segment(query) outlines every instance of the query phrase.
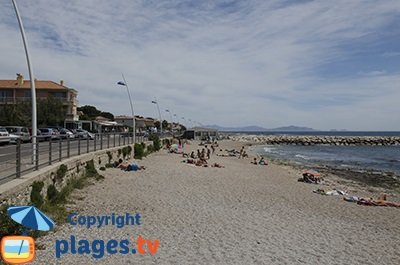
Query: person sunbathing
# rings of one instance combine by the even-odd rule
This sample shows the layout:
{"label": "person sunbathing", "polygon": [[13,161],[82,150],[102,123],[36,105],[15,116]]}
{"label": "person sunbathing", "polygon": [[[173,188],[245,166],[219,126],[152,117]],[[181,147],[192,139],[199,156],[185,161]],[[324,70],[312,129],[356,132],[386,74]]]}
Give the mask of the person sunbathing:
{"label": "person sunbathing", "polygon": [[215,163],[211,165],[211,167],[222,168],[224,168],[224,166],[217,163]]}
{"label": "person sunbathing", "polygon": [[207,166],[207,161],[204,159],[200,159],[202,158],[198,159],[195,163],[196,166],[202,166],[207,167],[208,165]]}
{"label": "person sunbathing", "polygon": [[132,163],[124,162],[120,164],[119,163],[118,168],[122,168],[120,169],[126,171],[132,171],[143,170],[147,169],[143,166],[139,166],[138,164],[134,163]]}

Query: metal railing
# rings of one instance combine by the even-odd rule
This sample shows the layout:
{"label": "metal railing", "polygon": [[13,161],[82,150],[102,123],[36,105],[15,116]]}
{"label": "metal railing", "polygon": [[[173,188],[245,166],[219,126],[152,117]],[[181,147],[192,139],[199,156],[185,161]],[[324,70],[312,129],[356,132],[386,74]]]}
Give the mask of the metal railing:
{"label": "metal railing", "polygon": [[[36,170],[71,157],[92,152],[115,147],[129,145],[133,144],[133,133],[100,133],[93,136],[95,137],[82,136],[77,138],[51,139],[45,141],[43,137],[37,137],[36,148],[33,148],[33,143],[22,143],[19,139],[15,145],[6,145],[0,147],[0,184],[4,183],[14,178],[18,178],[25,174]],[[136,134],[136,143],[147,141],[147,137]],[[35,156],[33,156],[33,150],[35,150]]]}

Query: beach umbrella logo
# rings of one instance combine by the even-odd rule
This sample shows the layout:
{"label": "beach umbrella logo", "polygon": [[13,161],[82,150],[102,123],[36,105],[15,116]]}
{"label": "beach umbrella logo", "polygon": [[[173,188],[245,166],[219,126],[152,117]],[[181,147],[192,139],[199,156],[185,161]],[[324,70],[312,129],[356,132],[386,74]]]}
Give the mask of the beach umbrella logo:
{"label": "beach umbrella logo", "polygon": [[[35,244],[33,238],[25,235],[27,232],[25,231],[23,236],[6,236],[1,239],[1,247],[0,249],[2,258],[5,262],[12,264],[25,264],[33,261],[35,257]],[[54,221],[34,206],[18,206],[14,207],[9,207],[7,210],[9,217],[18,223],[22,225],[27,229],[46,231],[51,230],[55,225]]]}
{"label": "beach umbrella logo", "polygon": [[15,207],[10,207],[6,210],[11,219],[27,228],[34,230],[47,231],[51,230],[55,224],[51,219],[38,209],[33,206],[19,206]]}

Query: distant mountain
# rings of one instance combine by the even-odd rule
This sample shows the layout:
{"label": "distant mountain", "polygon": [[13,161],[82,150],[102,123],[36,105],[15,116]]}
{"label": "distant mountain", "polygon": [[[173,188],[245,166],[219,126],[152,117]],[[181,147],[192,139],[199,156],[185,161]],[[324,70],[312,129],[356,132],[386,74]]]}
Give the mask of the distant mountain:
{"label": "distant mountain", "polygon": [[267,129],[259,126],[255,126],[235,127],[224,127],[216,125],[206,125],[208,126],[204,126],[204,127],[216,129],[220,131],[242,132],[253,132],[274,131],[281,131],[285,132],[298,131],[315,131],[314,129],[306,127],[292,126],[294,125],[288,126],[275,128],[271,129]]}
{"label": "distant mountain", "polygon": [[303,127],[295,126],[291,125],[291,126],[280,127],[272,129],[267,130],[270,131],[281,131],[285,132],[300,131],[315,131],[315,129],[307,127]]}
{"label": "distant mountain", "polygon": [[203,127],[216,129],[220,131],[243,132],[247,132],[254,131],[254,132],[267,131],[268,129],[258,126],[254,126],[236,127],[224,127],[216,125],[208,125]]}

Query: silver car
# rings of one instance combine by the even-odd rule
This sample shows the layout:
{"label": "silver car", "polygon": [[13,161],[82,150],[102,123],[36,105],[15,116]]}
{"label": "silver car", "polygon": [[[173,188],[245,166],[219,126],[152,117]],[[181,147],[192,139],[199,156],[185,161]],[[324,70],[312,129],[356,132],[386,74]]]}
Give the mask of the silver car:
{"label": "silver car", "polygon": [[31,136],[27,127],[15,126],[5,126],[6,129],[10,135],[11,139],[11,142],[16,143],[17,139],[21,140],[23,142],[30,142],[31,140]]}
{"label": "silver car", "polygon": [[10,137],[8,132],[4,127],[0,127],[0,144],[6,144],[10,143]]}

